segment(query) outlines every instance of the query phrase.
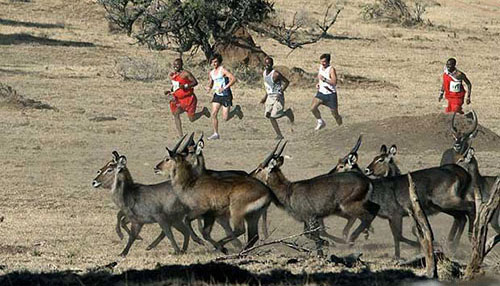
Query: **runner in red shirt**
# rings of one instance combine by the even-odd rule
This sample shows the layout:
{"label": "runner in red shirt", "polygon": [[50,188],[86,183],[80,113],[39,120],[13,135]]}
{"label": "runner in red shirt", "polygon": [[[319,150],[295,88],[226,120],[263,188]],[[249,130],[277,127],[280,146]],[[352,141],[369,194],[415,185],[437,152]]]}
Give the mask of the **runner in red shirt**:
{"label": "runner in red shirt", "polygon": [[[445,110],[445,112],[457,112],[463,114],[462,107],[464,100],[464,96],[466,99],[466,103],[467,105],[471,103],[470,97],[471,91],[472,86],[469,80],[464,73],[456,69],[456,59],[451,58],[447,61],[443,76],[443,84],[442,84],[438,100],[441,101],[444,96],[448,101],[448,105]],[[462,82],[466,83],[467,89],[465,90]]]}
{"label": "runner in red shirt", "polygon": [[180,117],[180,113],[186,112],[188,117],[192,123],[204,115],[208,118],[210,117],[210,113],[207,107],[204,107],[201,112],[195,113],[197,103],[197,99],[194,93],[194,88],[198,83],[194,76],[188,71],[183,69],[183,60],[179,58],[174,61],[173,65],[174,71],[169,74],[172,84],[172,89],[164,93],[170,97],[170,108],[174,118],[176,128],[179,136],[183,135],[182,127]]}

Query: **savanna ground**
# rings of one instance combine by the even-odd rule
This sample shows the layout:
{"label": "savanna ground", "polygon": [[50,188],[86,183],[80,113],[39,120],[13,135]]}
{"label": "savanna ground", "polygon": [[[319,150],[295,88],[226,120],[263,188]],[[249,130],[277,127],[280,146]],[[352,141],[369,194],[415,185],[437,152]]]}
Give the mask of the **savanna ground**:
{"label": "savanna ground", "polygon": [[[1,188],[0,211],[0,280],[7,285],[20,283],[13,271],[54,272],[52,278],[31,277],[30,283],[53,284],[131,284],[150,281],[152,286],[167,283],[198,284],[196,277],[204,277],[204,283],[350,284],[395,285],[423,272],[397,267],[392,259],[393,243],[387,222],[377,218],[373,224],[375,231],[367,241],[361,237],[353,248],[341,245],[329,248],[328,252],[339,256],[362,251],[362,260],[369,265],[349,269],[276,245],[258,250],[242,260],[225,260],[223,265],[203,265],[221,256],[210,248],[191,244],[187,254],[174,256],[167,239],[151,252],[144,249],[159,232],[158,226],[146,226],[141,233],[144,240],[136,242],[127,258],[119,259],[118,254],[124,246],[114,232],[116,209],[107,190],[93,189],[90,184],[98,168],[111,158],[111,150],[117,150],[127,155],[131,172],[138,183],[159,183],[163,178],[154,175],[152,167],[165,155],[165,146],[171,146],[176,140],[175,129],[163,91],[170,86],[165,74],[176,55],[170,52],[154,52],[132,44],[133,40],[122,34],[109,34],[103,10],[95,1],[18,1],[0,0],[0,82],[11,86],[23,96],[49,104],[58,110],[23,108],[3,102],[0,108],[0,184]],[[328,126],[319,132],[314,132],[315,121],[309,110],[314,84],[299,81],[291,85],[286,95],[286,104],[295,110],[296,124],[292,127],[284,120],[279,122],[288,141],[284,173],[293,180],[308,178],[328,171],[351,147],[361,132],[365,140],[360,150],[360,165],[365,166],[376,154],[381,144],[398,144],[398,162],[403,172],[438,165],[441,153],[452,144],[446,116],[440,116],[444,103],[437,102],[441,71],[447,58],[457,56],[459,68],[465,71],[473,84],[472,104],[466,108],[476,110],[481,125],[489,130],[479,134],[474,143],[482,174],[499,175],[499,147],[498,82],[500,27],[500,3],[495,0],[454,1],[441,0],[433,2],[424,16],[434,25],[406,29],[394,24],[365,22],[360,15],[360,5],[369,1],[348,1],[331,31],[332,37],[293,52],[271,40],[254,35],[256,42],[282,66],[299,67],[312,74],[317,71],[319,54],[330,52],[338,73],[347,79],[339,85],[340,112],[345,119],[342,127],[335,126],[333,118],[322,108]],[[240,82],[234,87],[235,101],[243,107],[245,118],[220,123],[222,140],[206,143],[205,153],[208,168],[252,170],[276,144],[270,124],[263,117],[263,107],[258,102],[264,92],[261,83],[247,84]],[[155,75],[159,79],[149,82],[125,80],[119,74],[120,65],[127,57],[155,63],[160,68]],[[444,239],[452,222],[446,215],[437,215],[431,219],[436,239],[448,256],[462,264],[468,261],[470,244],[464,236],[457,254],[449,253]],[[282,211],[271,205],[269,219],[273,239],[300,233],[302,226]],[[299,10],[319,19],[325,6],[323,1],[276,0],[276,7],[287,15]],[[500,276],[500,253],[498,249],[486,258],[489,285]],[[183,116],[185,132],[210,133],[212,124],[206,118],[190,124]],[[207,66],[200,67],[201,55],[197,55],[185,64],[205,85]],[[328,218],[329,231],[340,236],[345,219]],[[210,97],[198,87],[199,106],[209,106]],[[418,252],[403,244],[402,256],[409,259]],[[348,81],[346,75],[359,76],[367,79],[358,83]],[[221,273],[235,273],[236,278],[214,277]],[[94,119],[108,116],[116,117],[115,121],[99,121]],[[98,275],[84,276],[97,270],[106,270]],[[298,243],[313,247],[304,237]],[[403,233],[411,236],[407,222]],[[220,237],[222,232],[217,228],[213,236]],[[201,264],[188,269],[181,265]]]}

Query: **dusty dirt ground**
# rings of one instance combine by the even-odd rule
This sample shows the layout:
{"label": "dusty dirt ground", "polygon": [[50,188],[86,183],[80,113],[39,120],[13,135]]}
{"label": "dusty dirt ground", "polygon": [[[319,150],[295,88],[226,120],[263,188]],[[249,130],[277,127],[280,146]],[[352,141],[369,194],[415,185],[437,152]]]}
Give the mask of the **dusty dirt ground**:
{"label": "dusty dirt ground", "polygon": [[[158,226],[146,226],[141,235],[146,240],[136,242],[126,260],[117,257],[126,243],[119,240],[114,231],[116,209],[107,190],[91,188],[91,183],[96,171],[111,158],[111,150],[117,150],[127,155],[131,172],[138,183],[159,183],[163,178],[154,175],[152,167],[165,155],[165,146],[170,146],[176,141],[174,124],[162,90],[170,88],[168,80],[140,81],[124,81],[117,71],[120,60],[127,57],[154,62],[167,68],[176,55],[169,52],[154,52],[132,44],[133,40],[124,35],[109,33],[103,10],[94,0],[68,1],[59,0],[23,2],[0,0],[0,82],[14,88],[20,95],[54,106],[57,110],[23,108],[0,102],[0,190],[0,276],[17,271],[42,272],[57,271],[56,280],[62,283],[65,270],[86,274],[114,262],[111,272],[122,276],[107,278],[109,283],[117,283],[131,277],[173,277],[171,273],[184,273],[179,265],[210,262],[220,255],[209,248],[191,244],[187,255],[174,256],[167,240],[150,252],[144,249],[159,231]],[[346,81],[339,85],[339,103],[344,125],[338,128],[326,109],[321,109],[328,126],[319,132],[314,132],[315,121],[309,110],[314,84],[299,82],[290,86],[286,95],[286,104],[295,110],[296,123],[293,127],[284,120],[279,121],[289,143],[285,152],[291,159],[286,161],[283,172],[292,180],[304,179],[327,172],[352,146],[361,132],[365,136],[360,152],[360,165],[365,166],[377,153],[381,144],[398,144],[398,163],[403,172],[438,165],[441,153],[453,143],[446,116],[439,115],[445,107],[437,101],[441,73],[447,57],[457,57],[459,68],[466,72],[473,85],[472,104],[465,109],[476,109],[481,126],[487,128],[474,141],[482,174],[500,174],[498,94],[500,83],[498,79],[500,28],[500,2],[493,0],[456,1],[439,0],[429,7],[425,16],[434,26],[405,29],[393,24],[364,22],[360,15],[360,5],[369,1],[348,1],[331,31],[334,37],[292,52],[271,40],[254,35],[256,42],[282,66],[297,67],[311,73],[317,72],[319,54],[329,52],[340,76],[364,77],[370,82]],[[274,246],[260,250],[243,261],[231,260],[225,262],[251,272],[250,276],[260,281],[286,284],[329,283],[347,284],[354,279],[377,285],[399,284],[404,278],[385,279],[389,277],[412,277],[423,273],[418,270],[406,270],[394,266],[392,237],[386,220],[376,219],[373,224],[375,231],[368,240],[360,238],[353,248],[337,245],[328,249],[329,254],[344,255],[354,252],[363,252],[362,259],[370,265],[370,274],[356,276],[351,273],[366,273],[366,266],[349,270],[280,246]],[[273,129],[264,118],[259,100],[264,92],[261,83],[250,85],[239,82],[234,88],[235,102],[243,107],[244,118],[220,123],[222,140],[206,143],[205,152],[208,168],[253,170],[275,144]],[[463,236],[459,253],[449,253],[444,240],[452,220],[443,214],[431,219],[437,241],[448,256],[462,263],[468,262],[470,243]],[[298,233],[303,226],[272,205],[269,217],[272,240]],[[321,17],[324,1],[276,0],[276,7],[288,14],[304,8],[314,17]],[[185,132],[211,133],[211,122],[205,118],[191,124],[183,116]],[[500,253],[498,249],[486,258],[488,276],[498,279],[500,275]],[[327,220],[329,231],[340,236],[345,220],[333,217]],[[203,59],[197,56],[186,64],[205,85],[206,75],[195,64]],[[198,87],[199,106],[209,106],[210,97]],[[402,244],[402,257],[411,258],[418,251]],[[194,284],[196,275],[192,273],[192,280],[176,277],[184,284]],[[115,116],[113,121],[96,121],[96,117]],[[267,281],[272,269],[284,272]],[[249,283],[249,279],[227,281],[240,284]],[[126,272],[134,270],[149,269],[154,272]],[[207,282],[226,283],[211,277]],[[215,229],[214,237],[222,236],[220,229]],[[305,238],[298,242],[313,247]],[[82,284],[99,284],[91,279]],[[411,236],[407,222],[404,232]],[[489,279],[484,285],[496,283]]]}

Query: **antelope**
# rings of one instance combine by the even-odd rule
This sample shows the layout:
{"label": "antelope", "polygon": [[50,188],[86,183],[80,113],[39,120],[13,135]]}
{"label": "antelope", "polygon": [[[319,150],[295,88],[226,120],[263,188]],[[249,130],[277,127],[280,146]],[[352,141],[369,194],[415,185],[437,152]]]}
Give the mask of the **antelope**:
{"label": "antelope", "polygon": [[[147,249],[149,250],[155,247],[163,238],[166,235],[169,239],[176,254],[181,252],[175,240],[171,231],[171,225],[181,232],[184,237],[182,252],[186,250],[189,244],[190,230],[182,221],[182,219],[188,211],[186,207],[180,203],[172,190],[170,182],[165,182],[152,185],[146,185],[135,183],[126,165],[127,161],[125,156],[120,156],[118,152],[112,151],[113,159],[100,169],[92,184],[94,188],[102,187],[110,189],[114,203],[120,208],[119,217],[121,212],[132,224],[127,245],[119,255],[126,256],[144,224],[157,223],[161,226],[162,232],[158,237]],[[203,243],[196,235],[192,235],[195,242]]]}
{"label": "antelope", "polygon": [[[457,160],[456,164],[464,168],[471,175],[473,183],[478,189],[481,193],[483,201],[488,200],[492,188],[494,184],[496,177],[494,176],[482,176],[479,171],[478,163],[474,155],[475,152],[473,147],[469,147]],[[492,219],[490,223],[496,232],[500,234],[500,209],[497,209],[493,215]]]}
{"label": "antelope", "polygon": [[[203,139],[203,133],[196,144],[193,139],[195,133],[192,133],[188,140],[186,144],[186,149],[181,151],[189,155],[185,158],[189,161],[195,163],[197,168],[201,170],[198,172],[203,172],[215,177],[220,178],[225,178],[230,177],[235,175],[240,176],[250,176],[255,177],[253,173],[254,172],[248,173],[242,170],[215,170],[207,169],[205,163],[205,159],[202,151],[204,142]],[[265,238],[269,237],[267,226],[267,208],[262,214],[262,232]],[[167,156],[164,160],[168,161],[170,156]],[[197,146],[198,144],[202,144],[198,147]]]}
{"label": "antelope", "polygon": [[[182,203],[189,207],[189,211],[185,219],[186,224],[191,228],[191,221],[201,217],[204,221],[202,233],[205,240],[209,241],[214,247],[224,253],[228,253],[224,245],[245,233],[245,221],[247,225],[247,242],[245,249],[253,246],[259,238],[258,231],[258,220],[270,204],[272,197],[269,188],[259,181],[246,175],[234,173],[227,175],[216,175],[204,168],[203,156],[192,156],[182,151],[180,153],[171,151],[167,148],[169,160],[164,159],[156,165],[154,172],[165,175],[171,179],[174,191]],[[215,218],[223,216],[229,216],[234,228],[233,232],[217,242],[211,238],[210,234]],[[195,154],[199,155],[202,151],[204,145],[201,137],[196,146]],[[189,143],[189,139],[180,150],[187,150]]]}
{"label": "antelope", "polygon": [[[441,211],[454,217],[454,222],[448,236],[448,240],[453,246],[457,245],[463,232],[466,221],[474,218],[475,214],[474,204],[470,202],[470,196],[468,191],[472,183],[470,175],[462,168],[453,164],[424,169],[411,172],[423,208],[427,215],[433,215]],[[395,256],[400,257],[399,241],[415,246],[419,244],[402,236],[402,218],[408,215],[407,210],[411,205],[408,189],[408,177],[397,173],[399,169],[395,164],[392,158],[396,153],[397,148],[393,145],[392,151],[386,152],[386,148],[381,147],[381,152],[368,166],[365,171],[365,175],[378,179],[373,179],[374,190],[370,199],[381,205],[379,216],[388,220],[391,228],[395,245]]]}
{"label": "antelope", "polygon": [[[130,231],[126,225],[126,224],[130,222],[125,213],[120,210],[117,215],[117,223],[115,228],[118,235],[122,239],[123,235],[121,231],[120,227],[123,227],[130,236]],[[226,235],[230,235],[232,233],[232,229],[230,225],[230,222],[228,217],[221,216],[216,218],[216,222],[225,230]],[[164,238],[165,234],[162,232],[158,237],[147,249],[147,251],[157,246]],[[242,246],[241,242],[237,239],[232,241],[233,246],[237,248],[241,248]],[[182,141],[185,137],[185,136],[173,147],[175,153]],[[193,231],[193,239],[198,242],[202,242]],[[166,181],[170,184],[164,186],[168,188],[168,191],[172,192],[170,181]],[[111,187],[111,182],[102,187],[110,189]],[[202,228],[199,224],[199,229],[201,233]],[[232,171],[238,173],[244,172]],[[139,237],[135,238],[139,240]],[[192,140],[192,135],[190,139]]]}
{"label": "antelope", "polygon": [[285,142],[278,152],[267,157],[254,172],[261,175],[264,181],[268,185],[278,201],[278,207],[284,208],[293,218],[304,223],[305,228],[311,232],[306,236],[315,242],[318,255],[323,255],[322,247],[325,243],[316,227],[321,227],[321,221],[332,214],[359,218],[362,222],[349,238],[349,242],[354,241],[364,229],[368,228],[378,212],[379,206],[368,200],[372,187],[370,180],[363,175],[353,172],[321,175],[313,178],[294,182],[289,181],[283,174],[280,168],[283,164],[284,159],[281,155],[287,142]]}
{"label": "antelope", "polygon": [[477,136],[478,129],[477,131],[478,123],[477,116],[474,110],[470,113],[472,114],[473,124],[472,128],[467,131],[462,133],[458,131],[454,124],[456,113],[453,114],[451,122],[451,130],[455,141],[452,148],[445,150],[443,154],[441,159],[440,166],[448,164],[455,164],[457,161],[465,152],[470,146],[470,141]]}

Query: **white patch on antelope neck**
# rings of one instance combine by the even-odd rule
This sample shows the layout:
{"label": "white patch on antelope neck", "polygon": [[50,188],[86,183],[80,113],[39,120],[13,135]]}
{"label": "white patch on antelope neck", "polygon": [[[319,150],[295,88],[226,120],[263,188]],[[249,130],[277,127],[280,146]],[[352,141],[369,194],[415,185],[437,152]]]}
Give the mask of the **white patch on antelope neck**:
{"label": "white patch on antelope neck", "polygon": [[93,181],[92,184],[92,185],[94,188],[98,188],[100,185],[101,187],[101,183],[97,181]]}
{"label": "white patch on antelope neck", "polygon": [[261,209],[265,204],[269,203],[270,199],[269,195],[266,195],[249,204],[247,206],[245,209],[245,212],[248,213]]}

